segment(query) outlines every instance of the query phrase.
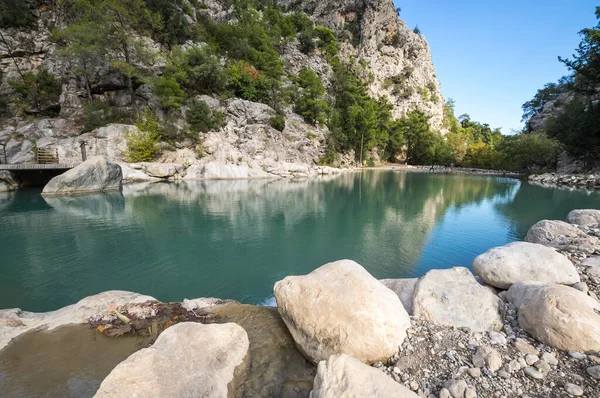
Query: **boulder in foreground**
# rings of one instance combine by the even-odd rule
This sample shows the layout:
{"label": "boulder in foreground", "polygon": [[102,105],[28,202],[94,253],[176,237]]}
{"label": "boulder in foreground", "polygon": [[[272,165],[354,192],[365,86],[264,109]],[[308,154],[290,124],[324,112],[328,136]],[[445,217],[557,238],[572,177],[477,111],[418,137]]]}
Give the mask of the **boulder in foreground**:
{"label": "boulder in foreground", "polygon": [[577,209],[579,210],[574,210],[569,213],[567,217],[567,222],[572,224],[581,225],[597,224],[600,223],[600,210],[590,209]]}
{"label": "boulder in foreground", "polygon": [[152,346],[138,351],[119,364],[103,381],[95,397],[189,397],[226,398],[243,396],[242,389],[248,369],[249,340],[245,330],[235,323],[205,325],[196,323],[184,322],[170,327],[163,332]]}
{"label": "boulder in foreground", "polygon": [[366,365],[349,355],[342,354],[332,356],[327,360],[319,363],[310,398],[337,398],[341,397],[354,398],[370,397],[375,398],[417,398],[418,396],[407,388],[398,383],[378,369]]}
{"label": "boulder in foreground", "polygon": [[573,288],[561,285],[548,285],[530,289],[519,308],[519,323],[524,330],[528,332],[539,341],[561,350],[585,352],[600,352],[600,302]]}
{"label": "boulder in foreground", "polygon": [[580,282],[580,278],[575,267],[567,257],[557,252],[553,249],[539,244],[524,242],[515,242],[504,246],[493,248],[475,258],[473,265],[474,272],[488,284],[501,289],[508,289],[515,283],[522,281],[534,281],[570,285]]}
{"label": "boulder in foreground", "polygon": [[120,166],[103,157],[93,157],[70,170],[60,175],[55,177],[47,183],[43,190],[42,195],[68,195],[119,190],[122,185],[122,171]]}
{"label": "boulder in foreground", "polygon": [[490,330],[498,331],[503,325],[499,313],[499,298],[488,289],[480,285],[468,269],[463,267],[456,267],[451,269],[441,270],[431,270],[419,279],[416,285],[413,302],[413,313],[440,326],[463,327],[468,328],[472,331],[479,332]]}
{"label": "boulder in foreground", "polygon": [[361,265],[349,260],[342,260],[324,265],[305,276],[289,276],[275,284],[274,291],[280,313],[301,352],[312,362],[317,364],[333,355],[342,353],[350,355],[365,363],[384,361],[396,353],[406,336],[406,331],[410,326],[410,319],[398,296],[372,276]]}

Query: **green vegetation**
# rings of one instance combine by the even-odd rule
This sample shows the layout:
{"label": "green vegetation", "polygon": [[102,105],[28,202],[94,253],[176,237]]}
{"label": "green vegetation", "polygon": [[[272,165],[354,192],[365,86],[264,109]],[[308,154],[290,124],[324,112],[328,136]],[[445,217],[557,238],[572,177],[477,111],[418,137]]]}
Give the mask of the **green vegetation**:
{"label": "green vegetation", "polygon": [[131,118],[130,114],[106,103],[98,100],[95,100],[86,104],[83,106],[84,119],[83,132],[90,132],[97,128],[104,126],[111,123],[122,123],[126,124],[131,122]]}
{"label": "green vegetation", "polygon": [[156,117],[151,109],[147,108],[139,115],[135,125],[138,130],[131,130],[127,133],[126,138],[128,149],[124,154],[127,162],[137,162],[152,161],[159,154],[160,150],[159,142],[164,135],[164,128]]}
{"label": "green vegetation", "polygon": [[26,2],[23,0],[0,0],[0,25],[3,27],[21,27],[29,25],[33,21],[33,17]]}
{"label": "green vegetation", "polygon": [[304,67],[300,72],[296,82],[298,93],[295,102],[295,112],[303,116],[306,122],[313,125],[317,123],[322,124],[326,122],[327,113],[329,109],[329,105],[323,98],[325,91],[321,81],[316,73]]}
{"label": "green vegetation", "polygon": [[595,12],[598,23],[595,27],[583,29],[580,33],[583,38],[572,59],[559,58],[560,62],[564,63],[573,74],[562,78],[556,83],[549,83],[537,92],[533,99],[523,105],[523,119],[526,123],[526,131],[531,131],[532,127],[530,122],[531,118],[540,114],[547,103],[553,101],[558,113],[550,117],[541,133],[545,134],[550,138],[556,139],[571,155],[581,158],[584,162],[585,167],[590,167],[600,162],[600,106],[597,101],[597,94],[600,82],[600,5]]}
{"label": "green vegetation", "polygon": [[204,101],[198,100],[193,100],[190,105],[186,114],[187,120],[191,130],[195,132],[201,132],[205,133],[211,130],[221,128],[223,116],[221,113],[214,113]]}
{"label": "green vegetation", "polygon": [[20,73],[22,79],[9,81],[9,84],[13,92],[12,102],[19,108],[29,113],[40,113],[47,116],[56,116],[60,110],[58,103],[61,90],[61,85],[50,72],[44,69],[37,73]]}

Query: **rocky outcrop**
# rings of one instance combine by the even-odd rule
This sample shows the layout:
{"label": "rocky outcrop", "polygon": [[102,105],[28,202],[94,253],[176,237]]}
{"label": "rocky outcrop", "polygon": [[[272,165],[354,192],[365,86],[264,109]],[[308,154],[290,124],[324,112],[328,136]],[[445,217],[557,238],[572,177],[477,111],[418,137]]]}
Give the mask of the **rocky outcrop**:
{"label": "rocky outcrop", "polygon": [[580,278],[573,264],[563,255],[548,247],[538,244],[523,242],[515,242],[504,246],[493,248],[475,258],[473,262],[473,270],[486,283],[501,289],[509,289],[513,283],[523,281],[532,281],[570,285],[580,282]]}
{"label": "rocky outcrop", "polygon": [[245,330],[235,323],[205,325],[191,322],[185,322],[170,327],[162,333],[151,347],[140,350],[119,364],[103,381],[95,397],[135,396],[154,397],[201,397],[220,398],[243,397],[243,386],[248,369],[249,340]]}
{"label": "rocky outcrop", "polygon": [[551,173],[530,175],[528,179],[531,183],[543,186],[552,186],[571,187],[594,190],[595,189],[600,189],[600,175],[596,173],[586,174],[580,174],[582,171],[576,171],[573,173],[566,174],[556,173]]}
{"label": "rocky outcrop", "polygon": [[550,285],[533,289],[523,301],[519,307],[519,323],[524,329],[541,342],[566,351],[570,350],[584,352],[600,352],[600,302],[575,289],[560,285]]}
{"label": "rocky outcrop", "polygon": [[409,315],[412,315],[413,311],[413,296],[415,288],[418,278],[411,278],[407,279],[384,279],[379,281],[388,288],[398,295],[399,298]]}
{"label": "rocky outcrop", "polygon": [[468,269],[461,267],[457,267],[447,270],[431,270],[419,279],[415,287],[413,302],[413,313],[435,324],[440,325],[467,328],[473,331],[499,330],[502,324],[499,313],[499,298],[486,288],[480,285]]}
{"label": "rocky outcrop", "polygon": [[10,171],[0,171],[0,192],[6,192],[15,190],[19,188],[19,184]]}
{"label": "rocky outcrop", "polygon": [[417,398],[418,396],[407,388],[397,383],[380,371],[364,364],[349,355],[341,354],[334,355],[319,363],[316,376],[314,380],[314,385],[310,397],[315,398],[363,397],[384,398],[396,397],[397,398]]}
{"label": "rocky outcrop", "polygon": [[64,325],[73,324],[85,324],[91,316],[95,315],[104,311],[112,305],[121,305],[131,303],[143,303],[149,301],[156,301],[153,297],[125,291],[108,291],[96,295],[87,297],[74,304],[67,306],[55,311],[43,313],[35,313],[19,310],[21,309],[10,309],[0,310],[0,350],[10,342],[10,340],[22,334],[32,330],[45,329],[51,330]]}
{"label": "rocky outcrop", "polygon": [[275,284],[274,292],[280,314],[288,327],[300,351],[312,362],[316,364],[336,354],[348,354],[363,362],[368,363],[384,360],[393,355],[406,336],[406,330],[410,325],[410,318],[396,294],[384,286],[356,262],[348,260],[343,260],[323,265],[306,276],[289,276]]}
{"label": "rocky outcrop", "polygon": [[112,191],[121,189],[122,179],[122,174],[121,167],[117,164],[109,161],[105,158],[101,157],[93,157],[70,170],[50,180],[43,190],[41,195],[68,195],[98,192]]}
{"label": "rocky outcrop", "polygon": [[567,217],[567,222],[573,224],[579,225],[600,224],[600,210],[588,209],[577,209],[579,210],[574,210],[569,213]]}

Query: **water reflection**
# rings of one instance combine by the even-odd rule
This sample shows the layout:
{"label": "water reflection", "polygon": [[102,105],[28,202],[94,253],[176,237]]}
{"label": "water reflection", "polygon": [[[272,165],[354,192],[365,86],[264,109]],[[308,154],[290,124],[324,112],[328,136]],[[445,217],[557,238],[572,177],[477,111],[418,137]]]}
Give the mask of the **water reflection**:
{"label": "water reflection", "polygon": [[2,263],[0,267],[0,308],[19,307],[30,310],[54,309],[103,290],[122,289],[149,294],[164,300],[180,300],[185,297],[214,296],[258,303],[270,299],[274,282],[289,274],[304,274],[329,261],[348,257],[362,264],[377,278],[418,276],[429,269],[459,265],[469,266],[475,256],[488,248],[521,238],[531,224],[543,218],[564,218],[570,209],[580,207],[600,207],[597,195],[534,187],[516,180],[471,176],[453,176],[383,171],[369,171],[316,180],[299,181],[213,181],[125,185],[122,193],[42,199],[36,191],[20,192],[0,197],[0,238],[3,242]]}

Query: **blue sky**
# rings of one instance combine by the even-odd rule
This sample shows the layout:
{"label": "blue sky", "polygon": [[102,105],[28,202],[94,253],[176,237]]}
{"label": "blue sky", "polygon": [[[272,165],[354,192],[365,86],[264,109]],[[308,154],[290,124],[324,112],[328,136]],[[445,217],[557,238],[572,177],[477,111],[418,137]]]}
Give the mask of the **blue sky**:
{"label": "blue sky", "polygon": [[395,0],[396,7],[402,7],[400,16],[412,29],[416,24],[429,42],[437,75],[445,98],[453,98],[456,103],[456,116],[466,112],[475,120],[488,123],[494,127],[502,127],[503,134],[510,134],[512,129],[521,129],[522,104],[532,98],[536,91],[546,83],[557,80],[568,72],[557,60],[557,56],[571,56],[580,42],[579,30],[596,25],[595,7],[600,4],[597,0],[507,0],[503,1],[459,0]]}

